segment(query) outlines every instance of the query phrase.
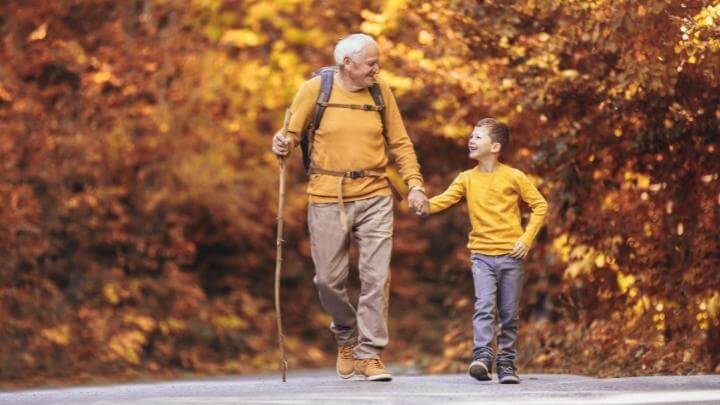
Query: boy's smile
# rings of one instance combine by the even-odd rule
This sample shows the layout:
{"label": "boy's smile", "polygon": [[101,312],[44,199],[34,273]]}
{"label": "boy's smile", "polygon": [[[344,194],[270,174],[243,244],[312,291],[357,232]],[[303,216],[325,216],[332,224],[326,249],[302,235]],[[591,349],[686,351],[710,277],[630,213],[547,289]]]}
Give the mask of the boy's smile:
{"label": "boy's smile", "polygon": [[478,159],[490,153],[493,142],[488,133],[488,127],[475,127],[468,140],[468,154],[471,159]]}

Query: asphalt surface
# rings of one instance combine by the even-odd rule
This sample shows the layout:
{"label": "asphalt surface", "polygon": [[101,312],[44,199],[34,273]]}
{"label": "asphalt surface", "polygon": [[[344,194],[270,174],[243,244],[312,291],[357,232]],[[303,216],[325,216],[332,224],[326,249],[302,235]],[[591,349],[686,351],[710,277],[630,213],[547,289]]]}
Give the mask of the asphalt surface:
{"label": "asphalt surface", "polygon": [[537,374],[521,375],[522,381],[520,385],[500,385],[496,381],[480,382],[461,374],[435,375],[395,375],[392,382],[369,382],[352,379],[343,381],[330,371],[289,372],[287,382],[283,383],[278,374],[217,379],[77,387],[54,389],[0,392],[0,404],[194,404],[198,405],[227,404],[435,404],[443,403],[462,404],[476,403],[515,404],[720,404],[720,375],[642,377],[601,379],[572,375]]}

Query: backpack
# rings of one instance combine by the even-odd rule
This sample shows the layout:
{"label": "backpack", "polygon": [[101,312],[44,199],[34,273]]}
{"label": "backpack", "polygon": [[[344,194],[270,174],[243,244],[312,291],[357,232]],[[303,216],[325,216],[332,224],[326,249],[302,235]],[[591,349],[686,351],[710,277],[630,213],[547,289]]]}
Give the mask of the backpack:
{"label": "backpack", "polygon": [[331,66],[319,69],[312,73],[312,77],[321,76],[321,82],[319,91],[312,117],[307,126],[302,130],[300,144],[303,155],[303,162],[306,173],[310,174],[311,169],[311,160],[312,146],[315,132],[319,127],[325,111],[328,107],[358,109],[369,111],[377,111],[380,115],[382,127],[382,133],[387,146],[387,138],[385,120],[385,107],[381,93],[380,86],[376,83],[369,87],[369,91],[374,101],[375,105],[343,104],[334,104],[328,103],[332,91],[334,74],[337,70],[337,67]]}

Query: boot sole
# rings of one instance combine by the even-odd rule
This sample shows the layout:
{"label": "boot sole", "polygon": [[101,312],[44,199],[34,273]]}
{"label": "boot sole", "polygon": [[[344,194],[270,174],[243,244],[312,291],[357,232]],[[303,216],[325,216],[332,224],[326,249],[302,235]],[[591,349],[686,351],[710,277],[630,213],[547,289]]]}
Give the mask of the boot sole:
{"label": "boot sole", "polygon": [[391,381],[392,379],[392,375],[390,374],[382,374],[371,376],[359,375],[361,374],[356,374],[356,376],[358,380],[367,381]]}
{"label": "boot sole", "polygon": [[491,380],[488,369],[483,363],[479,362],[472,362],[468,370],[469,374],[474,378],[480,381],[487,381]]}
{"label": "boot sole", "polygon": [[353,377],[354,375],[355,377],[355,373],[354,371],[348,374],[342,374],[338,371],[336,370],[339,377],[343,379],[348,379]]}
{"label": "boot sole", "polygon": [[502,384],[518,384],[520,383],[520,379],[515,377],[506,377],[504,378],[499,380],[499,383]]}

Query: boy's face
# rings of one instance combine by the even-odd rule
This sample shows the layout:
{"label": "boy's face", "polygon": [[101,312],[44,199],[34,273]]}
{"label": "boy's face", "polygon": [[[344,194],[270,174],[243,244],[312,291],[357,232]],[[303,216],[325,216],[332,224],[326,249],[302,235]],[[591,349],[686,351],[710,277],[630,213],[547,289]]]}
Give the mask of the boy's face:
{"label": "boy's face", "polygon": [[489,127],[475,127],[470,135],[468,143],[469,157],[472,159],[479,159],[491,154],[500,152],[500,144],[493,141],[489,134]]}

